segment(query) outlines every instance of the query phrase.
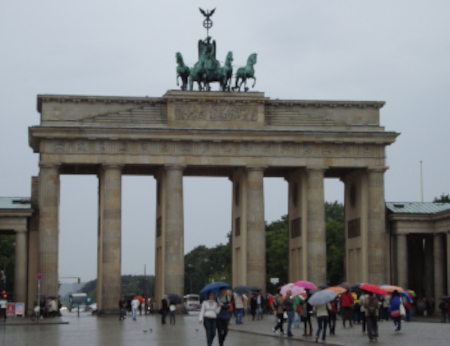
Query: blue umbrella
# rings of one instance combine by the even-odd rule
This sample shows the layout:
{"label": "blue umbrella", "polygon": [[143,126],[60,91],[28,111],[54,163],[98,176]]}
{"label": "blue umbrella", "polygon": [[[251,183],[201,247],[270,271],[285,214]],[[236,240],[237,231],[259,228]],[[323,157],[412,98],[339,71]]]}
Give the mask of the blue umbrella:
{"label": "blue umbrella", "polygon": [[408,301],[411,301],[411,298],[407,292],[399,292],[400,294],[406,297]]}
{"label": "blue umbrella", "polygon": [[207,296],[209,292],[213,292],[216,296],[217,295],[220,293],[220,289],[223,288],[225,288],[230,289],[231,287],[228,283],[222,282],[213,282],[203,287],[200,292],[200,296],[205,297]]}

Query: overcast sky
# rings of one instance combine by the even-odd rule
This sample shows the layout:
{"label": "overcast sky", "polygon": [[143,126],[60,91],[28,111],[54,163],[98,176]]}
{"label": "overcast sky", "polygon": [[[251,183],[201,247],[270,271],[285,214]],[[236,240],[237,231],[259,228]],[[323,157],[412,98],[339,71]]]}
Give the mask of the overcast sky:
{"label": "overcast sky", "polygon": [[[198,8],[211,9],[217,7],[210,35],[217,41],[217,57],[223,61],[228,51],[233,51],[235,66],[244,65],[249,54],[258,52],[258,61],[255,66],[257,82],[254,90],[264,92],[267,97],[283,99],[350,100],[387,101],[381,112],[381,123],[387,130],[402,133],[387,151],[387,164],[390,168],[385,174],[385,195],[387,201],[421,201],[419,161],[423,160],[424,201],[431,201],[442,193],[450,193],[449,182],[450,161],[447,151],[450,146],[449,132],[450,50],[449,0],[432,0],[322,1],[313,0],[269,1],[255,0],[237,1],[146,1],[142,0],[12,1],[0,0],[0,163],[0,196],[30,196],[30,177],[38,174],[38,157],[28,145],[28,127],[40,124],[35,100],[38,94],[60,94],[158,97],[176,86],[176,71],[175,53],[180,50],[186,63],[192,66],[197,60],[197,41],[206,35]],[[59,276],[76,276],[85,281],[96,278],[97,178],[93,176],[61,176],[60,245]],[[148,274],[154,273],[155,205],[155,180],[151,177],[123,176],[122,255],[122,274],[142,274],[146,264]],[[191,178],[184,178],[185,228],[185,252],[201,244],[211,246],[225,242],[231,223],[231,182],[224,178]],[[265,209],[267,221],[277,220],[287,212],[287,183],[281,179],[267,178],[265,182]],[[343,201],[343,186],[339,181],[326,180],[326,201]]]}

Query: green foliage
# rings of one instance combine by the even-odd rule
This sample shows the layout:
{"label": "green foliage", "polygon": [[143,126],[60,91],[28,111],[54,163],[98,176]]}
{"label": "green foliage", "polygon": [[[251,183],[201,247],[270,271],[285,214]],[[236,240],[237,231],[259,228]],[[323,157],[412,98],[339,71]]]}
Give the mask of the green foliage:
{"label": "green foliage", "polygon": [[442,193],[440,197],[435,197],[433,202],[436,203],[450,203],[450,196],[449,194],[445,195],[447,194]]}
{"label": "green foliage", "polygon": [[336,201],[332,203],[326,201],[325,206],[326,231],[327,247],[327,279],[331,285],[336,285],[344,281],[345,236],[344,221],[344,205]]}
{"label": "green foliage", "polygon": [[266,224],[266,286],[268,290],[272,291],[273,287],[272,283],[270,283],[270,278],[279,278],[279,283],[282,284],[288,283],[288,257],[289,253],[288,244],[289,239],[288,224],[288,216],[284,215],[280,220],[274,221],[269,224]]}
{"label": "green foliage", "polygon": [[15,262],[15,248],[14,244],[15,240],[15,235],[0,235],[0,270],[5,270],[6,280],[6,289],[2,280],[0,283],[0,287],[3,291],[4,287],[10,296],[14,293],[14,284]]}
{"label": "green foliage", "polygon": [[231,282],[231,234],[229,232],[227,245],[220,244],[212,248],[208,248],[203,245],[198,246],[185,255],[185,294],[194,293],[198,293],[204,286],[213,281],[211,280],[218,281]]}
{"label": "green foliage", "polygon": [[[148,275],[144,277],[143,275],[121,275],[121,294],[126,294],[124,295],[132,294],[144,296],[147,293],[150,298],[154,294],[155,282],[155,277],[152,275]],[[91,298],[91,302],[96,302],[96,293],[97,279],[95,279],[86,283],[80,290],[79,292],[87,293],[88,297]]]}

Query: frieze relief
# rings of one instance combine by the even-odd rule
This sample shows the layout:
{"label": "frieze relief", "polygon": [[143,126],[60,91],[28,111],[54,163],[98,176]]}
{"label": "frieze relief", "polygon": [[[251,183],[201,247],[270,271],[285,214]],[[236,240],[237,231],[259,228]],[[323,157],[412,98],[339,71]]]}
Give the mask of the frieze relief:
{"label": "frieze relief", "polygon": [[287,143],[216,141],[170,141],[148,140],[144,141],[100,140],[58,140],[47,140],[45,152],[51,154],[106,154],[147,155],[173,155],[214,156],[256,156],[267,157],[271,156],[290,157],[305,157],[380,158],[384,158],[384,149],[382,145],[364,144],[352,144],[342,143],[338,144],[326,143],[303,143],[285,142]]}
{"label": "frieze relief", "polygon": [[257,106],[255,105],[218,104],[175,104],[175,120],[198,121],[242,121],[257,122]]}

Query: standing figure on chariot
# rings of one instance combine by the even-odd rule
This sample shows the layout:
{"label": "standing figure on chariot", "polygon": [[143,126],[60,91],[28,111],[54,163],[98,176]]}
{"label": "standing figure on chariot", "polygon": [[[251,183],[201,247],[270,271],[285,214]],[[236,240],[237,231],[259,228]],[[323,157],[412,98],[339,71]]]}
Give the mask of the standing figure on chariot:
{"label": "standing figure on chariot", "polygon": [[205,73],[216,71],[220,66],[220,65],[216,58],[216,42],[213,40],[211,43],[211,37],[207,36],[205,40],[199,40],[198,46],[199,58],[198,65],[200,69],[205,71]]}

